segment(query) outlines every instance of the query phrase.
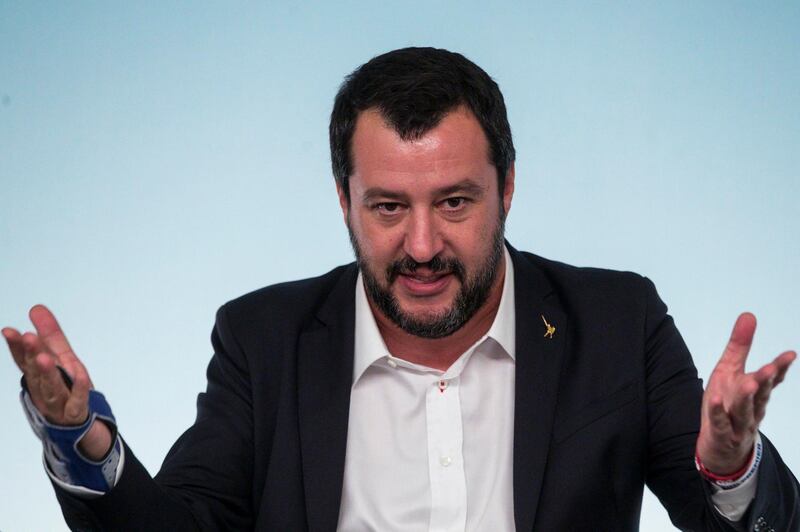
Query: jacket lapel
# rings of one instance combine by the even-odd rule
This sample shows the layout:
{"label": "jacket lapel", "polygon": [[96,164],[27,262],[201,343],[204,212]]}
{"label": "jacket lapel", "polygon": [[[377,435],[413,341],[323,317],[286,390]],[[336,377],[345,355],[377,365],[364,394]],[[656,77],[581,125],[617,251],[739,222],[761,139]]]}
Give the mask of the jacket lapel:
{"label": "jacket lapel", "polygon": [[316,321],[301,334],[298,347],[298,410],[303,479],[308,524],[310,532],[335,530],[338,520],[344,471],[350,396],[353,366],[355,308],[354,299],[357,268],[352,264],[345,271],[320,309]]}
{"label": "jacket lapel", "polygon": [[[547,278],[529,259],[509,246],[515,270],[516,357],[514,432],[514,472],[513,476],[514,514],[517,531],[530,531],[533,527],[543,481],[554,418],[559,380],[567,334],[567,318]],[[549,335],[545,321],[556,329]]]}

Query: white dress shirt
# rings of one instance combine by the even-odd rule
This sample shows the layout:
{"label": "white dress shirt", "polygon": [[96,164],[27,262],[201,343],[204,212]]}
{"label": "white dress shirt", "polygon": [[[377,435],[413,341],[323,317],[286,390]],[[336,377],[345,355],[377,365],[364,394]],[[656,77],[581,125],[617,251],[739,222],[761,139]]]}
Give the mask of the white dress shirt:
{"label": "white dress shirt", "polygon": [[446,372],[411,363],[392,356],[386,347],[369,306],[360,275],[356,287],[356,314],[354,378],[351,394],[344,481],[338,530],[345,532],[367,531],[454,532],[487,530],[502,531],[514,529],[513,504],[513,441],[515,353],[514,287],[513,266],[506,250],[506,270],[502,296],[496,317],[489,331],[454,362]]}

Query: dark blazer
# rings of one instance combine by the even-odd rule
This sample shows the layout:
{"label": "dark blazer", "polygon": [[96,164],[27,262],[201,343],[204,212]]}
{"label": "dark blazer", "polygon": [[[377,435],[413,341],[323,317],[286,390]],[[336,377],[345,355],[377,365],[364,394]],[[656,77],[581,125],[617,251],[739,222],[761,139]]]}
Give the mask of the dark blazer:
{"label": "dark blazer", "polygon": [[[665,505],[675,526],[687,530],[734,530],[711,506],[708,487],[695,470],[692,456],[699,426],[702,385],[685,345],[650,281],[636,274],[572,267],[511,249],[515,273],[516,325],[516,394],[514,420],[514,513],[517,531],[625,531],[638,530],[643,487],[646,483]],[[355,264],[340,267],[319,278],[271,286],[229,302],[219,310],[212,338],[215,353],[209,365],[207,391],[199,395],[197,420],[174,445],[156,477],[152,479],[127,445],[123,474],[117,486],[103,497],[86,501],[56,489],[67,522],[75,529],[140,530],[184,530],[335,531],[342,488],[353,364]],[[746,517],[747,530],[800,530],[798,483],[765,437],[765,452],[759,475],[758,493]],[[557,329],[552,338],[545,337],[542,316]]]}

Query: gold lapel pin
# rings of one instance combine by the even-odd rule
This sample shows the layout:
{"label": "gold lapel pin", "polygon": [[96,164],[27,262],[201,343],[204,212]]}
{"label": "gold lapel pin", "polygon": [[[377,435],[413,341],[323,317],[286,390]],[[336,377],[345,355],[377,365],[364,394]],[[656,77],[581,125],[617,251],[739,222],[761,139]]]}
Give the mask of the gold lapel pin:
{"label": "gold lapel pin", "polygon": [[544,335],[545,338],[550,338],[552,339],[556,330],[556,327],[548,323],[544,316],[542,314],[541,316],[543,321],[546,327],[546,331]]}

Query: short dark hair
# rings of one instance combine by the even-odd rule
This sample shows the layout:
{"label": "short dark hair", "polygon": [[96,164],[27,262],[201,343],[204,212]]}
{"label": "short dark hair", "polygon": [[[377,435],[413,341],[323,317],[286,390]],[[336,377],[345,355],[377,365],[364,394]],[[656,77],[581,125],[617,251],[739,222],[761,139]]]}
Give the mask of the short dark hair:
{"label": "short dark hair", "polygon": [[482,69],[462,55],[442,49],[410,47],[389,52],[373,58],[346,77],[335,98],[329,129],[333,175],[348,200],[350,199],[349,180],[352,170],[351,144],[359,112],[375,108],[405,141],[417,139],[436,126],[451,111],[460,106],[466,106],[478,120],[488,140],[491,160],[498,173],[499,192],[502,196],[506,175],[515,158],[515,152],[503,97],[496,82]]}

